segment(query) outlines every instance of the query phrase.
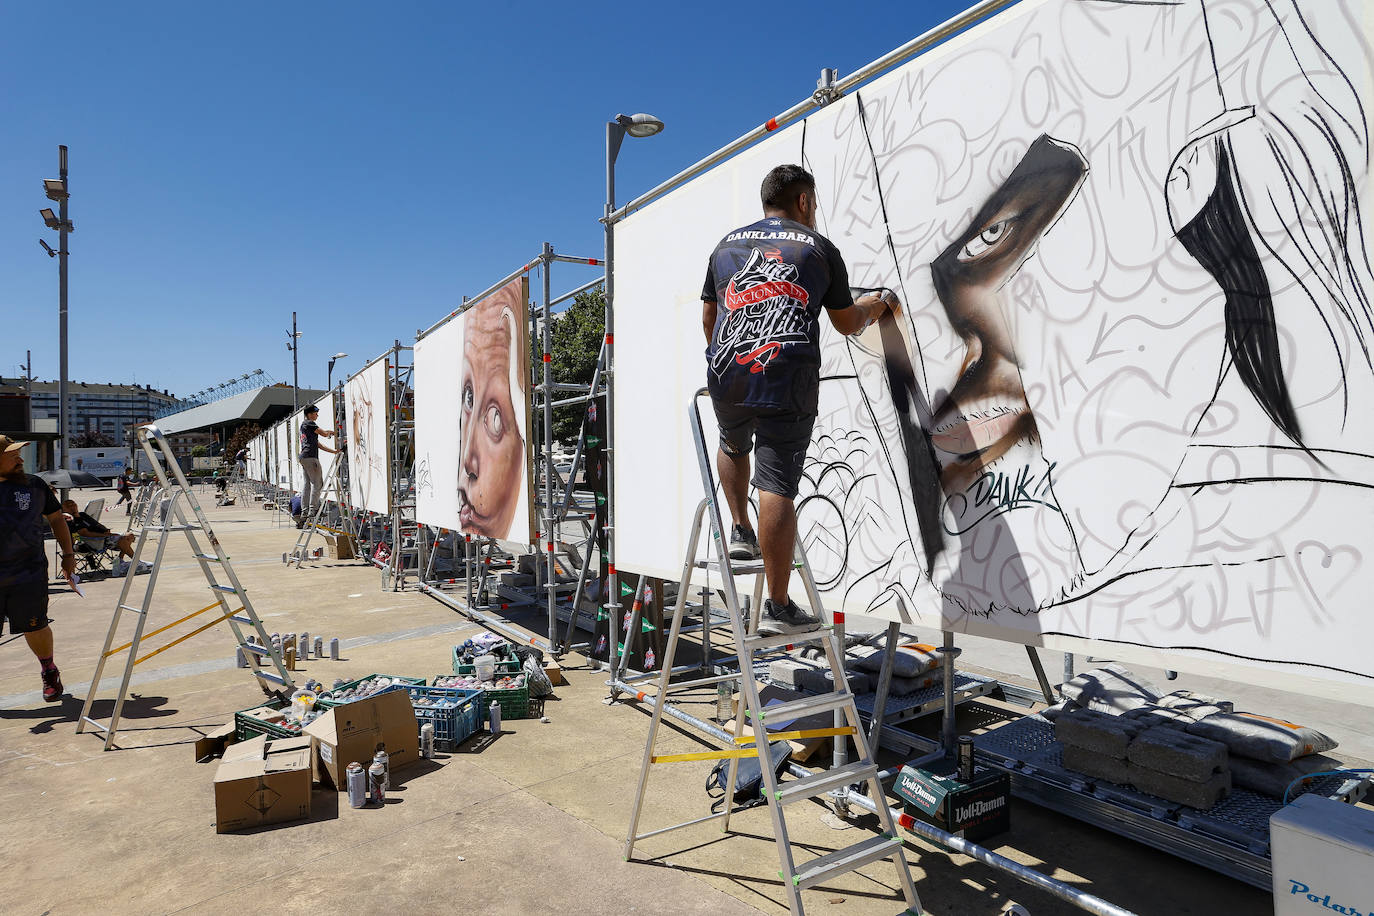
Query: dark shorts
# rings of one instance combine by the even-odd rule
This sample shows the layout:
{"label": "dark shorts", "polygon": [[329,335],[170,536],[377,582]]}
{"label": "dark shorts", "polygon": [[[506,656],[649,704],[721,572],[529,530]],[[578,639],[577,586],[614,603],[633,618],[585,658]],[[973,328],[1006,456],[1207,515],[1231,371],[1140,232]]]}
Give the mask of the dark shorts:
{"label": "dark shorts", "polygon": [[41,630],[50,624],[47,614],[48,602],[48,584],[45,578],[33,583],[24,583],[8,586],[0,586],[0,621],[8,621],[8,633],[17,634]]}
{"label": "dark shorts", "polygon": [[752,484],[760,490],[774,493],[789,499],[796,497],[816,416],[815,410],[805,413],[787,408],[754,408],[719,402],[712,400],[720,431],[720,448],[728,455],[748,454],[752,450],[756,451],[755,471]]}

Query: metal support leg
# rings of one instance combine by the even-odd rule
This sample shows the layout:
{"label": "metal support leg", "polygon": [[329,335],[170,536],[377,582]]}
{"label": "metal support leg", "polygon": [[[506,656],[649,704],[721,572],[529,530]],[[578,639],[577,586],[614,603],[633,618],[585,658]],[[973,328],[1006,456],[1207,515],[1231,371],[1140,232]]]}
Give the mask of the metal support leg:
{"label": "metal support leg", "polygon": [[1055,701],[1053,690],[1049,682],[1035,646],[1025,645],[1031,664],[1045,700],[1048,705],[1053,705]]}
{"label": "metal support leg", "polygon": [[900,621],[892,621],[888,624],[883,662],[873,709],[869,735],[869,743],[875,759],[881,745],[881,735],[882,725],[885,714],[885,706],[889,693],[896,652],[900,638]]}

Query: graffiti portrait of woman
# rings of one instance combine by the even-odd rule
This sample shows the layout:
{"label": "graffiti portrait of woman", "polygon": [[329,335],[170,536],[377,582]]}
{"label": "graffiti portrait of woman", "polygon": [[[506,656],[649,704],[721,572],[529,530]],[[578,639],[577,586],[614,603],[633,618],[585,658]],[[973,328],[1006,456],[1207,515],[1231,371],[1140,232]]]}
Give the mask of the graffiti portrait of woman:
{"label": "graffiti portrait of woman", "polygon": [[465,534],[520,540],[528,537],[528,519],[519,512],[526,485],[527,359],[524,278],[513,281],[469,309],[463,316],[462,365],[458,400],[460,451],[457,484],[460,528]]}

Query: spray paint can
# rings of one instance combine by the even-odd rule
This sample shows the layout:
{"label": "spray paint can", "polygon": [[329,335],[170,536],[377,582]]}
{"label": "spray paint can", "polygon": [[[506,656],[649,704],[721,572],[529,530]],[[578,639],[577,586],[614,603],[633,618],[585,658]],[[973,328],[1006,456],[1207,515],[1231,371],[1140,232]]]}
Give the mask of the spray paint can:
{"label": "spray paint can", "polygon": [[315,637],[313,644],[313,654],[318,659],[323,657],[323,648],[324,646],[323,637]]}
{"label": "spray paint can", "polygon": [[420,729],[420,744],[422,756],[427,759],[433,759],[435,754],[434,735],[434,725],[430,722],[425,722]]}
{"label": "spray paint can", "polygon": [[958,776],[961,781],[968,783],[973,781],[974,775],[974,737],[967,735],[958,736],[957,743]]}
{"label": "spray paint can", "polygon": [[337,637],[330,640],[329,648],[331,660],[340,660],[340,644]]}
{"label": "spray paint can", "polygon": [[379,762],[383,769],[383,774],[386,786],[384,787],[389,788],[389,756],[385,750],[384,743],[379,742],[376,747],[376,752],[374,756],[374,763]]}
{"label": "spray paint can", "polygon": [[303,660],[308,660],[310,656],[310,634],[307,632],[302,634],[298,646],[298,657]]}
{"label": "spray paint can", "polygon": [[386,769],[380,761],[374,759],[368,771],[369,798],[371,803],[379,806],[385,804],[386,784]]}
{"label": "spray paint can", "polygon": [[367,774],[360,763],[353,762],[348,765],[346,772],[346,782],[350,806],[354,808],[362,808],[367,804],[368,788],[368,781]]}
{"label": "spray paint can", "polygon": [[492,735],[501,733],[501,708],[498,701],[494,700],[490,703],[489,712],[489,729]]}

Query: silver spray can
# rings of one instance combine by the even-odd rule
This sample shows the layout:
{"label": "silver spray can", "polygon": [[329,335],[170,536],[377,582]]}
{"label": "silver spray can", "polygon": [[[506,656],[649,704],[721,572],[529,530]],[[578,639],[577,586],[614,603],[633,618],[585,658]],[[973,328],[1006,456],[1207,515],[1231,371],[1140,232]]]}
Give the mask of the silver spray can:
{"label": "silver spray can", "polygon": [[382,766],[385,788],[389,788],[389,754],[385,751],[385,747],[384,743],[379,742],[376,747],[376,752],[374,756],[374,763],[378,763]]}
{"label": "silver spray can", "polygon": [[493,700],[489,708],[489,729],[492,735],[501,733],[501,709],[499,701]]}
{"label": "silver spray can", "polygon": [[435,756],[434,731],[434,725],[430,722],[425,722],[420,729],[420,744],[422,756],[427,759],[431,759]]}
{"label": "silver spray can", "polygon": [[369,769],[368,774],[369,795],[371,803],[380,806],[385,804],[386,784],[386,770],[380,761],[374,760]]}
{"label": "silver spray can", "polygon": [[367,774],[359,762],[353,762],[348,765],[346,782],[350,806],[354,808],[363,808],[367,803],[368,788],[367,783]]}

